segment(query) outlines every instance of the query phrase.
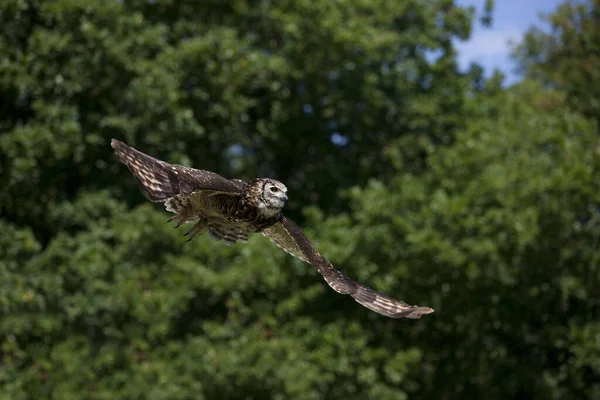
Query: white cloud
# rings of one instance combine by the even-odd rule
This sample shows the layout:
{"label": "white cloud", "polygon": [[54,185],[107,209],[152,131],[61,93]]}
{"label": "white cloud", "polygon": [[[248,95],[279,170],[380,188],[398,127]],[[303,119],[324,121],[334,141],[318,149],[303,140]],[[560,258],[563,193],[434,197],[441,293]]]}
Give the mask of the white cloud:
{"label": "white cloud", "polygon": [[507,31],[486,31],[475,33],[469,41],[465,42],[459,42],[455,43],[457,49],[461,60],[476,61],[481,61],[489,57],[508,56],[510,50],[509,41],[517,42],[523,36],[523,32],[518,30],[509,30]]}

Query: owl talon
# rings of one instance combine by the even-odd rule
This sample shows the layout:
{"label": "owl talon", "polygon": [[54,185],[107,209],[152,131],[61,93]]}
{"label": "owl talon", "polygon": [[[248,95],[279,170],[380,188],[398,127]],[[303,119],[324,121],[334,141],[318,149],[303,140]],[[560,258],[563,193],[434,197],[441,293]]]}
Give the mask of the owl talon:
{"label": "owl talon", "polygon": [[167,222],[171,222],[176,221],[176,226],[175,224],[174,229],[176,229],[186,222],[191,222],[192,220],[187,217],[186,214],[180,214],[177,214],[169,219]]}

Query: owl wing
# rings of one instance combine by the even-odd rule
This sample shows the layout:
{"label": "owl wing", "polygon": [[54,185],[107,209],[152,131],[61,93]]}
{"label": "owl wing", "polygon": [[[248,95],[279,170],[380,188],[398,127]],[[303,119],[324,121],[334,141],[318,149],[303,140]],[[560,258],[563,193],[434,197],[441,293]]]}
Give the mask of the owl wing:
{"label": "owl wing", "polygon": [[163,202],[177,195],[189,195],[202,190],[238,195],[243,190],[244,184],[239,180],[229,180],[213,172],[195,169],[179,165],[164,162],[139,151],[116,139],[111,139],[111,145],[118,159],[125,164],[141,185],[150,200],[154,202]]}
{"label": "owl wing", "polygon": [[394,299],[383,293],[375,291],[363,285],[348,278],[334,267],[326,258],[319,254],[301,229],[293,222],[283,217],[281,221],[264,230],[263,234],[283,250],[314,266],[323,277],[330,287],[342,294],[348,294],[365,307],[382,315],[393,318],[404,318],[419,319],[422,315],[434,312],[433,308],[413,306],[399,300]]}

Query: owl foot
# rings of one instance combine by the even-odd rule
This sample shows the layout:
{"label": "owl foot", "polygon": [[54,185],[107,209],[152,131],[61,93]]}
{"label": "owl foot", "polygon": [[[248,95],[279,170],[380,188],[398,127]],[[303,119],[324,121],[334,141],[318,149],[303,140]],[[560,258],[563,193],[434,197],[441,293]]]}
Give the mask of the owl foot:
{"label": "owl foot", "polygon": [[195,237],[203,232],[205,228],[204,224],[201,220],[200,222],[196,223],[193,227],[183,234],[183,236],[190,236],[188,240],[186,242],[190,241]]}

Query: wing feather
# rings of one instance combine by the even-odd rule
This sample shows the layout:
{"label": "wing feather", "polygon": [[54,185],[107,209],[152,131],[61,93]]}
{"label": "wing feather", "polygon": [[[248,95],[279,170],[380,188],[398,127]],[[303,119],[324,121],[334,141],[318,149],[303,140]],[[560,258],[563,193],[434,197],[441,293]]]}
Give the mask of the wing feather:
{"label": "wing feather", "polygon": [[156,202],[163,202],[178,195],[189,195],[197,191],[206,190],[224,193],[240,194],[244,186],[243,181],[235,180],[229,180],[213,172],[195,169],[179,165],[167,163],[139,151],[116,139],[111,139],[111,145],[119,161],[126,165],[141,185],[151,201]]}
{"label": "wing feather", "polygon": [[414,306],[393,298],[385,294],[371,289],[349,278],[336,269],[331,263],[317,251],[301,229],[293,222],[283,217],[281,221],[264,230],[263,234],[283,250],[313,265],[331,287],[340,294],[348,294],[362,305],[382,315],[393,318],[404,318],[419,319],[422,315],[434,312],[433,308]]}

